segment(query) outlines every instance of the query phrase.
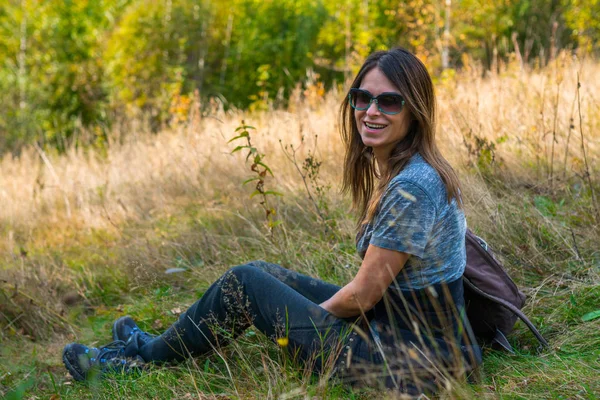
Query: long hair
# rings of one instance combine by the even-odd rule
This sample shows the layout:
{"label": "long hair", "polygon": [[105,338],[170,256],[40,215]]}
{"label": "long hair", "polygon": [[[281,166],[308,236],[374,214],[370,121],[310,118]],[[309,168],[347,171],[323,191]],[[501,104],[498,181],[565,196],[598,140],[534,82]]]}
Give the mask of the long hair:
{"label": "long hair", "polygon": [[381,176],[378,171],[372,149],[363,144],[347,94],[340,108],[340,119],[341,133],[345,146],[345,155],[342,191],[352,193],[353,208],[359,213],[359,227],[373,219],[382,196],[391,179],[401,171],[413,155],[418,152],[438,173],[446,188],[448,202],[455,198],[458,206],[462,206],[458,177],[450,165],[441,154],[435,141],[436,119],[436,102],[432,80],[424,64],[413,54],[403,48],[396,48],[391,50],[375,52],[367,58],[350,87],[359,88],[366,73],[377,67],[396,87],[405,100],[405,105],[410,113],[411,123],[405,138],[399,142],[392,151]]}

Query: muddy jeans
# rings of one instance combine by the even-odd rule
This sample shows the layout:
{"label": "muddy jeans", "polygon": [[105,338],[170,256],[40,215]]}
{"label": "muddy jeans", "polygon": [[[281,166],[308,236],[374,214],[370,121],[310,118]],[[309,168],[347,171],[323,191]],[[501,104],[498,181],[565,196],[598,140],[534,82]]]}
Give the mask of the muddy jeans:
{"label": "muddy jeans", "polygon": [[370,324],[353,319],[339,319],[318,305],[333,296],[341,287],[262,261],[257,261],[233,267],[211,285],[204,295],[185,312],[166,332],[140,347],[139,354],[147,361],[163,361],[180,360],[188,356],[205,354],[226,344],[252,325],[287,349],[293,357],[302,362],[311,362],[310,366],[317,372],[328,366],[351,382],[359,375],[373,376],[387,386],[398,387],[398,382],[386,376],[393,372],[389,369],[395,364],[388,357],[400,351],[412,357],[411,350],[420,352],[422,340],[407,330],[402,338],[415,343],[416,351],[412,347],[403,349],[392,343],[391,331],[397,336],[397,331],[390,329],[390,312],[384,312],[384,301],[380,302],[370,314],[372,320]]}

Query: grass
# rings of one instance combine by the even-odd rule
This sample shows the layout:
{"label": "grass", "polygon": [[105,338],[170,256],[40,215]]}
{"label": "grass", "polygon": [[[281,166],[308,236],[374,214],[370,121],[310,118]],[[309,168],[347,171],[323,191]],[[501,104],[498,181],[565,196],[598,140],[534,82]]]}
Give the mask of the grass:
{"label": "grass", "polygon": [[[72,149],[63,155],[45,154],[46,162],[35,148],[0,161],[0,261],[0,393],[7,398],[210,398],[386,398],[392,395],[370,389],[350,389],[294,367],[278,347],[253,331],[215,355],[167,367],[154,367],[140,376],[118,376],[77,385],[66,375],[59,356],[64,345],[75,340],[86,343],[110,341],[110,323],[123,314],[133,315],[148,331],[157,333],[166,327],[228,267],[261,258],[341,285],[348,281],[360,264],[354,249],[354,222],[347,199],[336,193],[340,181],[342,148],[336,132],[336,112],[341,93],[331,92],[319,101],[296,106],[294,113],[280,110],[253,113],[212,111],[201,120],[172,127],[157,135],[145,135],[142,128],[116,127],[107,149]],[[437,84],[440,107],[439,139],[444,153],[461,174],[468,225],[487,239],[529,298],[525,310],[552,345],[541,354],[533,337],[521,323],[509,339],[517,350],[516,356],[487,350],[480,381],[471,385],[455,383],[441,395],[450,398],[566,398],[594,399],[600,397],[600,319],[582,322],[584,314],[600,309],[599,199],[600,119],[598,101],[600,64],[562,57],[544,70],[522,71],[509,64],[502,73],[481,77],[481,71],[464,71]],[[252,175],[242,153],[231,155],[232,145],[227,144],[242,119],[257,128],[251,142],[263,153],[275,176],[264,181],[267,188],[284,194],[273,200],[281,223],[270,236],[263,211],[249,186],[240,184]],[[278,144],[300,146],[297,155],[300,162],[310,155],[322,162],[315,178],[306,182],[321,209],[318,213],[296,168]],[[579,103],[575,102],[578,72],[581,83]],[[164,273],[175,266],[185,272]]]}

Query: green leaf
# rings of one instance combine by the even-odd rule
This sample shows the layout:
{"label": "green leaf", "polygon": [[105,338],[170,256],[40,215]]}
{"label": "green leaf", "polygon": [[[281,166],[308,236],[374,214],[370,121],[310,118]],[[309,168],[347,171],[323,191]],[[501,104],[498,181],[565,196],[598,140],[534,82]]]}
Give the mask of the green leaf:
{"label": "green leaf", "polygon": [[256,181],[262,179],[261,177],[253,177],[251,178],[250,178],[246,180],[242,183],[244,185],[253,181]]}
{"label": "green leaf", "polygon": [[269,221],[268,223],[268,227],[270,228],[274,228],[279,225],[284,221],[280,220],[276,220],[274,221]]}
{"label": "green leaf", "polygon": [[245,148],[247,148],[247,146],[238,146],[232,150],[231,153],[232,154]]}
{"label": "green leaf", "polygon": [[577,306],[577,303],[575,298],[573,294],[571,294],[570,297],[570,302],[573,306]]}
{"label": "green leaf", "polygon": [[[237,132],[241,130],[253,129],[253,130],[257,129],[255,127],[247,125],[242,125],[235,129],[235,132]],[[248,134],[246,131],[246,136],[248,136]]]}
{"label": "green leaf", "polygon": [[231,142],[241,138],[245,138],[249,136],[250,135],[246,132],[244,132],[239,135],[229,140],[228,143],[232,143]]}
{"label": "green leaf", "polygon": [[263,193],[257,190],[255,190],[250,196],[250,198],[252,198],[257,195],[261,195]]}
{"label": "green leaf", "polygon": [[539,210],[541,214],[547,217],[555,216],[557,211],[556,205],[550,198],[543,196],[536,196],[534,199],[534,203],[535,207]]}
{"label": "green leaf", "polygon": [[279,192],[273,191],[265,191],[264,194],[267,195],[283,196],[283,194]]}
{"label": "green leaf", "polygon": [[261,166],[271,174],[272,177],[273,175],[273,174],[271,170],[268,166],[263,163],[259,161],[255,163]]}
{"label": "green leaf", "polygon": [[582,321],[586,322],[594,320],[598,318],[600,318],[600,310],[595,310],[597,311],[589,312],[582,316]]}

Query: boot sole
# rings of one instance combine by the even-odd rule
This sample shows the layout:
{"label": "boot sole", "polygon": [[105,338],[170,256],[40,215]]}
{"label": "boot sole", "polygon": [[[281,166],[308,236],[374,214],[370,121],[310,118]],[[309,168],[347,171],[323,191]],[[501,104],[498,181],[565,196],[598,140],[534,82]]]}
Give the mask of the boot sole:
{"label": "boot sole", "polygon": [[72,365],[64,353],[63,354],[62,358],[64,364],[66,368],[74,379],[77,381],[83,381],[87,378],[76,370]]}

